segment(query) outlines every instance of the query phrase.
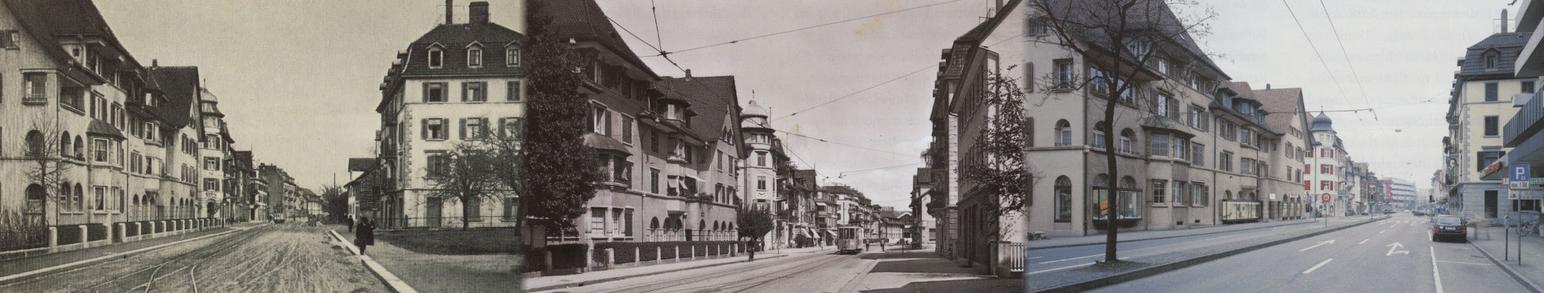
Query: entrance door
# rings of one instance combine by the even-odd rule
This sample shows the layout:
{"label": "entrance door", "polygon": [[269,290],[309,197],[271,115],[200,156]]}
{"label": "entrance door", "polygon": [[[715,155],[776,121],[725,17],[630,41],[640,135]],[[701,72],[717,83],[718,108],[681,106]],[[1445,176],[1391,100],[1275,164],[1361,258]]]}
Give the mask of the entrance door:
{"label": "entrance door", "polygon": [[1494,190],[1485,190],[1484,193],[1484,210],[1486,218],[1497,218],[1498,202],[1498,191]]}
{"label": "entrance door", "polygon": [[428,202],[426,206],[426,225],[429,227],[436,228],[441,227],[442,221],[442,199],[437,197],[428,198]]}

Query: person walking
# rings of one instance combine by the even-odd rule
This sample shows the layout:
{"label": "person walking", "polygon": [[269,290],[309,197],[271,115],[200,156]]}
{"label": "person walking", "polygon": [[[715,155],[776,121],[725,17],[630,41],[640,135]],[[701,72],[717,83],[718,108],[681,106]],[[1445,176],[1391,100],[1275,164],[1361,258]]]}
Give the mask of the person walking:
{"label": "person walking", "polygon": [[367,217],[362,217],[354,230],[355,234],[355,244],[359,249],[360,255],[365,255],[366,247],[374,244],[374,236],[375,224]]}
{"label": "person walking", "polygon": [[754,261],[754,256],[756,249],[754,237],[746,240],[746,249],[748,257],[748,262]]}

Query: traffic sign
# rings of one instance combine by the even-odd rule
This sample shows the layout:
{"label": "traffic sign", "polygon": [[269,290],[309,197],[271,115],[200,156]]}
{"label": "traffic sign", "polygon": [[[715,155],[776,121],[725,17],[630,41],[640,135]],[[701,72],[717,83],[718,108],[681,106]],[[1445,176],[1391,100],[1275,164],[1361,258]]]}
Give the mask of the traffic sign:
{"label": "traffic sign", "polygon": [[1531,176],[1531,164],[1524,162],[1520,162],[1512,165],[1510,174],[1506,181],[1510,189],[1517,190],[1524,190],[1529,189]]}
{"label": "traffic sign", "polygon": [[1321,196],[1321,201],[1326,203],[1330,202],[1332,198],[1330,194],[1328,193],[1323,193]]}

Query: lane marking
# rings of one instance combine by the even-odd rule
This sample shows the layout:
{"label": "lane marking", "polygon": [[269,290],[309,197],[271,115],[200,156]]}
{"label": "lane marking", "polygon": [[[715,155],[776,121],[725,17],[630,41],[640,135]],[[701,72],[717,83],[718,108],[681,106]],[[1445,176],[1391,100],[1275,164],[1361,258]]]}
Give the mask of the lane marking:
{"label": "lane marking", "polygon": [[1304,248],[1299,250],[1300,252],[1304,252],[1324,245],[1332,244],[1335,242],[1335,238],[1330,240],[1318,242],[1319,243],[1312,246]]}
{"label": "lane marking", "polygon": [[1488,263],[1476,263],[1472,262],[1450,261],[1438,261],[1436,262],[1443,263],[1463,264],[1472,265],[1487,266],[1491,266],[1494,264]]}
{"label": "lane marking", "polygon": [[1431,259],[1432,260],[1433,274],[1435,284],[1436,292],[1439,293],[1443,293],[1444,291],[1441,278],[1439,269],[1438,269],[1434,246],[1429,246]]}
{"label": "lane marking", "polygon": [[1386,229],[1385,230],[1381,230],[1377,233],[1379,234],[1382,234],[1387,231]]}
{"label": "lane marking", "polygon": [[1044,257],[1042,256],[1035,256],[1027,258],[1031,260],[1037,259],[1040,259]]}
{"label": "lane marking", "polygon": [[1370,239],[1365,239],[1357,243],[1357,245],[1360,245],[1365,243],[1369,241],[1371,239],[1369,238]]}
{"label": "lane marking", "polygon": [[[1030,275],[1043,273],[1048,272],[1064,270],[1069,269],[1083,267],[1097,264],[1097,262],[1089,262],[1089,263],[1060,267],[1030,272],[1025,275]],[[1131,257],[1120,257],[1119,260],[1125,260]]]}
{"label": "lane marking", "polygon": [[1036,263],[1037,264],[1045,264],[1061,262],[1073,260],[1086,258],[1103,256],[1105,254],[1099,254],[1091,255],[1076,257],[1066,258]]}
{"label": "lane marking", "polygon": [[1333,258],[1330,258],[1323,261],[1303,272],[1301,273],[1304,274],[1309,274],[1330,262],[1333,261]]}
{"label": "lane marking", "polygon": [[1386,256],[1390,256],[1396,254],[1409,254],[1409,251],[1405,250],[1397,250],[1404,247],[1400,242],[1395,242],[1384,246],[1389,247],[1388,253],[1387,251]]}

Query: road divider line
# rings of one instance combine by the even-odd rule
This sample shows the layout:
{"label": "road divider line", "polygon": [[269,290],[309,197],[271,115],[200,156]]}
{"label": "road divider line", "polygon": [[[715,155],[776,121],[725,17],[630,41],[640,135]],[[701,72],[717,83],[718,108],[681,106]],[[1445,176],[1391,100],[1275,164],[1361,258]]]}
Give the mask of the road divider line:
{"label": "road divider line", "polygon": [[1312,267],[1307,270],[1306,270],[1301,274],[1310,274],[1314,271],[1320,268],[1330,262],[1333,261],[1333,258],[1329,258],[1325,260]]}
{"label": "road divider line", "polygon": [[[1088,266],[1097,264],[1097,262],[1089,262],[1089,263],[1060,267],[1030,272],[1025,275],[1031,275],[1043,273],[1048,272],[1057,271]],[[1125,260],[1131,257],[1120,257],[1119,260]]]}
{"label": "road divider line", "polygon": [[1444,291],[1439,269],[1438,269],[1434,246],[1429,246],[1432,263],[1433,273],[1436,291],[1438,293],[1443,293]]}
{"label": "road divider line", "polygon": [[1365,239],[1357,243],[1357,245],[1360,245],[1365,243],[1369,241],[1371,239],[1369,238],[1370,239]]}
{"label": "road divider line", "polygon": [[1312,246],[1304,248],[1299,250],[1300,252],[1304,252],[1324,245],[1332,244],[1336,241],[1333,239],[1330,240],[1322,241]]}

